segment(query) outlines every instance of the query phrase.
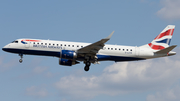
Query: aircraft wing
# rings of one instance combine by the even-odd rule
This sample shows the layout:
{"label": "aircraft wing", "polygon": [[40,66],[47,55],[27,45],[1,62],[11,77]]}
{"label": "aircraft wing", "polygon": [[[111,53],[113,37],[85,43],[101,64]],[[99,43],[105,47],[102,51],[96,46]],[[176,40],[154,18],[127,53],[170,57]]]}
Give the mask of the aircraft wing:
{"label": "aircraft wing", "polygon": [[99,50],[102,49],[103,49],[105,43],[110,39],[114,32],[114,30],[107,38],[101,39],[101,40],[91,44],[85,47],[81,48],[78,50],[77,49],[78,54],[88,54],[92,56],[96,55],[96,52],[97,54]]}

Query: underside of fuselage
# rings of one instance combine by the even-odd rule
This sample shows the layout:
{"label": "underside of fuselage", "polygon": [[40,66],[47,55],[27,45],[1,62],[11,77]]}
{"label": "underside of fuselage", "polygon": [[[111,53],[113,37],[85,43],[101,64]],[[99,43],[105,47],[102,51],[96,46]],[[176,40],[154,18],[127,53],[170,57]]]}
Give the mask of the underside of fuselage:
{"label": "underside of fuselage", "polygon": [[[60,58],[60,52],[52,51],[47,51],[37,50],[21,49],[7,48],[3,48],[4,51],[17,54],[33,55],[45,56],[49,56],[56,57]],[[145,58],[131,57],[120,56],[104,55],[99,55],[98,53],[97,58],[97,60],[100,61],[116,61],[114,62],[129,61],[144,60],[145,60]],[[83,61],[84,61],[85,58],[83,57],[78,57],[74,60]]]}

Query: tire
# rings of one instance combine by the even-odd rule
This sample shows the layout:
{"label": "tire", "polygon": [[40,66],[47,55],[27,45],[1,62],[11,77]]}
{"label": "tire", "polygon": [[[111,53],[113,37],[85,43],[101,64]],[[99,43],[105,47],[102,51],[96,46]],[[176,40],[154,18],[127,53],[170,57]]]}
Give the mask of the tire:
{"label": "tire", "polygon": [[24,61],[21,59],[18,61],[21,63]]}
{"label": "tire", "polygon": [[89,71],[89,66],[85,66],[84,69],[85,71]]}
{"label": "tire", "polygon": [[91,64],[88,60],[86,63],[86,66],[90,66]]}

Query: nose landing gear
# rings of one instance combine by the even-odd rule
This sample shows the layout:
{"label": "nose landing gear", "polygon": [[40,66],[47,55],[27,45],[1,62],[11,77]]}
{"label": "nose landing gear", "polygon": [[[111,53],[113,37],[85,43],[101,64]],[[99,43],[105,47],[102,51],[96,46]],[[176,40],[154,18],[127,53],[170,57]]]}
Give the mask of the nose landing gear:
{"label": "nose landing gear", "polygon": [[22,58],[18,61],[21,63],[23,62],[22,57],[23,59],[23,54],[19,54],[19,56]]}
{"label": "nose landing gear", "polygon": [[21,63],[24,61],[21,59],[18,61]]}

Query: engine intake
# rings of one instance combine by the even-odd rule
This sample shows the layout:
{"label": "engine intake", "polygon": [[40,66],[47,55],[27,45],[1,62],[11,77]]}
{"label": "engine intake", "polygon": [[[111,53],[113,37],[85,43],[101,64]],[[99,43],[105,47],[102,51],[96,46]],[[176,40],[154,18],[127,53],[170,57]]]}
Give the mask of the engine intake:
{"label": "engine intake", "polygon": [[79,63],[80,62],[76,61],[65,59],[59,58],[59,65],[70,66],[74,65]]}
{"label": "engine intake", "polygon": [[77,58],[77,56],[76,52],[69,50],[61,50],[60,57],[60,58],[67,59],[73,59]]}

